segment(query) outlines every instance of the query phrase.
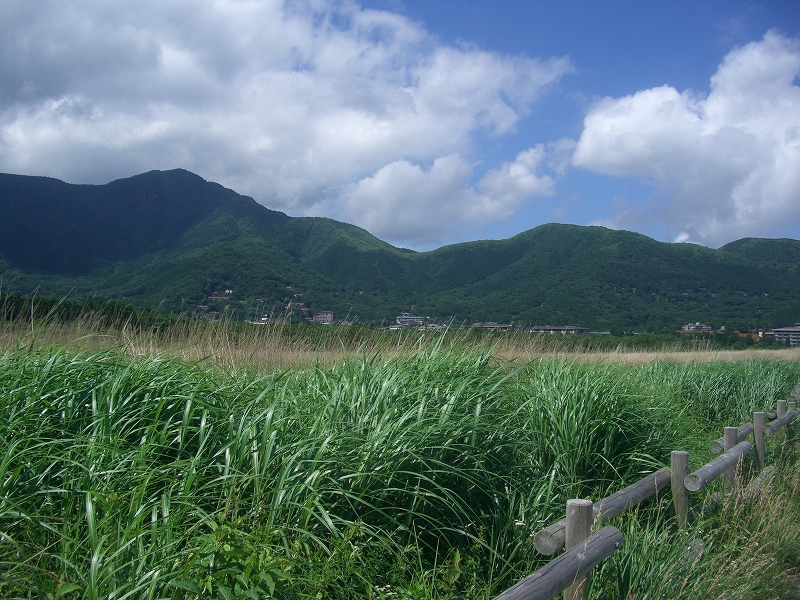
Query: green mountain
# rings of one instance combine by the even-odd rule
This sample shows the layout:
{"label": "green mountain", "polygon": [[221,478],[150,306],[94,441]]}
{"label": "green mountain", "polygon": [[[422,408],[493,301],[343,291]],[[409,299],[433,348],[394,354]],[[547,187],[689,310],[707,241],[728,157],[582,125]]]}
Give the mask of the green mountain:
{"label": "green mountain", "polygon": [[[154,171],[103,185],[73,185],[49,178],[0,174],[0,284],[3,290],[32,295],[109,298],[176,311],[203,306],[251,317],[272,311],[279,312],[291,302],[298,314],[332,309],[340,319],[348,313],[364,321],[390,321],[401,311],[460,321],[516,321],[531,324],[577,324],[600,330],[613,327],[657,332],[674,330],[684,323],[698,321],[733,327],[771,327],[800,322],[800,241],[746,238],[716,250],[696,245],[662,243],[637,233],[549,223],[505,240],[468,242],[421,253],[393,247],[357,227],[323,218],[294,218],[266,208],[249,198],[183,170]],[[226,301],[208,298],[226,295],[225,290],[233,290]]]}

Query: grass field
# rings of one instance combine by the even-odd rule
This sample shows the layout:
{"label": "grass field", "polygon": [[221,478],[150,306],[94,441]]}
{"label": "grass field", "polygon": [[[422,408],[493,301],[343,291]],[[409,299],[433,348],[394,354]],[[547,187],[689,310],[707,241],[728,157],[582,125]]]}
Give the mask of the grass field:
{"label": "grass field", "polygon": [[[134,327],[124,318],[115,318],[110,322],[93,312],[77,318],[64,320],[45,318],[30,322],[24,318],[0,321],[0,349],[52,344],[77,348],[109,349],[137,356],[146,356],[168,353],[172,356],[190,361],[204,360],[226,368],[248,368],[260,371],[320,364],[331,365],[350,356],[379,351],[385,356],[408,355],[430,340],[442,337],[441,333],[415,330],[388,331],[365,327],[289,326],[281,322],[255,326],[231,321],[208,323],[198,320],[176,319],[165,327]],[[553,336],[514,332],[495,334],[454,329],[445,333],[446,343],[469,347],[490,347],[494,356],[502,360],[525,362],[547,358],[557,358],[580,362],[611,362],[625,364],[644,364],[656,361],[684,363],[695,362],[726,362],[748,360],[800,361],[800,347],[774,347],[733,350],[715,347],[707,341],[649,343],[640,348],[631,347],[636,340],[625,338],[591,339],[597,336]]]}
{"label": "grass field", "polygon": [[[800,380],[798,353],[787,350],[727,355],[710,352],[677,355],[669,348],[655,354],[568,352],[485,338],[477,340],[458,335],[392,336],[354,329],[320,328],[317,338],[276,326],[253,329],[195,324],[159,331],[97,330],[90,318],[68,323],[6,323],[0,331],[0,445],[0,598],[490,598],[547,561],[534,552],[531,533],[561,517],[567,498],[599,498],[668,463],[671,449],[690,450],[693,468],[709,460],[707,441],[790,395]],[[625,547],[599,569],[592,583],[592,598],[787,598],[796,586],[800,548],[800,465],[792,439],[787,450],[770,456],[776,471],[757,502],[731,503],[696,519],[688,532],[674,533],[667,497],[613,522],[625,533]],[[686,553],[697,538],[705,541],[703,552]]]}

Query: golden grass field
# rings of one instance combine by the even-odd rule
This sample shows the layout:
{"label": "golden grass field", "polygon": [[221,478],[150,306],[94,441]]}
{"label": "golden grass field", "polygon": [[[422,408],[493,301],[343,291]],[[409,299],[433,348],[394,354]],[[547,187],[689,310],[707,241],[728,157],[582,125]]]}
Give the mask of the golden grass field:
{"label": "golden grass field", "polygon": [[[163,331],[133,331],[124,327],[102,329],[95,318],[90,316],[69,322],[50,321],[33,325],[22,321],[0,322],[0,350],[48,345],[101,349],[113,348],[127,354],[142,356],[168,354],[187,361],[206,361],[223,368],[245,368],[263,371],[316,365],[329,365],[356,354],[380,352],[386,357],[405,354],[443,334],[423,331],[387,332],[362,328],[356,332],[330,328],[319,328],[320,335],[306,333],[300,334],[280,323],[252,326],[222,322],[183,321]],[[489,344],[496,359],[523,363],[543,359],[563,359],[579,362],[608,362],[633,365],[659,361],[682,363],[694,362],[701,363],[759,360],[800,361],[800,348],[751,348],[744,350],[721,350],[702,343],[696,349],[688,350],[666,345],[658,350],[597,349],[589,345],[576,347],[574,340],[562,340],[522,333],[512,333],[490,338],[472,339],[468,333],[454,331],[448,333],[447,343]]]}

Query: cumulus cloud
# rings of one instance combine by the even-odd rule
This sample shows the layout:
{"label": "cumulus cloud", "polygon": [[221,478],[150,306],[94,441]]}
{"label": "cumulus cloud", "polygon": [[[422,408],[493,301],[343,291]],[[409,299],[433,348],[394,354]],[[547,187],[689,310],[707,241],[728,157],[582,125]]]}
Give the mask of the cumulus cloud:
{"label": "cumulus cloud", "polygon": [[652,209],[636,204],[603,223],[615,227],[636,227],[655,220],[664,222],[676,240],[719,245],[744,236],[759,236],[800,224],[800,87],[796,84],[800,69],[800,43],[771,30],[763,39],[730,51],[711,78],[709,94],[703,95],[688,90],[681,93],[669,86],[647,89],[623,98],[606,98],[596,103],[586,116],[583,131],[572,159],[573,164],[599,173],[642,177],[660,187],[665,199]]}
{"label": "cumulus cloud", "polygon": [[[430,220],[458,225],[509,214],[525,194],[549,193],[549,185],[532,171],[535,155],[517,157],[518,167],[500,166],[475,187],[470,187],[472,138],[478,132],[499,135],[510,134],[538,96],[572,68],[567,58],[537,59],[440,45],[417,23],[391,12],[364,9],[349,1],[304,0],[285,2],[278,0],[145,0],[132,4],[97,0],[78,3],[44,0],[34,3],[19,0],[0,4],[0,170],[9,172],[52,175],[69,181],[99,183],[151,169],[186,168],[247,194],[268,205],[302,215],[328,210],[353,216],[359,224],[385,223],[375,232],[392,239],[435,239],[435,231],[414,235],[414,227],[427,228]],[[395,230],[378,216],[367,218],[352,208],[368,201],[374,206],[392,206],[397,194],[380,184],[403,174],[417,179],[419,219]],[[367,191],[389,194],[366,199]]]}
{"label": "cumulus cloud", "polygon": [[563,144],[558,143],[548,148],[538,145],[518,154],[516,159],[488,172],[473,187],[469,183],[473,175],[473,166],[458,154],[447,155],[436,159],[428,170],[406,160],[395,161],[379,169],[374,175],[361,179],[345,193],[344,214],[348,221],[358,223],[376,235],[412,246],[429,245],[449,236],[456,237],[459,226],[479,227],[489,221],[509,218],[529,197],[550,195],[554,193],[552,176],[539,172],[547,167],[545,163],[558,156]]}

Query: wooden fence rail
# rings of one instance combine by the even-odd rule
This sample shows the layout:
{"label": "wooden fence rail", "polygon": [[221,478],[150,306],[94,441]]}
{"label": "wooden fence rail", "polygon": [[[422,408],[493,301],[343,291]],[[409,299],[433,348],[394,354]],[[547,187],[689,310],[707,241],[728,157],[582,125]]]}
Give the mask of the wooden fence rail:
{"label": "wooden fence rail", "polygon": [[735,467],[742,458],[751,452],[753,448],[753,444],[747,441],[738,444],[714,460],[692,473],[686,476],[684,484],[687,489],[692,492],[698,491],[732,467]]}
{"label": "wooden fence rail", "polygon": [[[709,451],[713,454],[721,454],[724,450],[724,437],[720,437],[709,443]],[[738,441],[741,441],[754,431],[754,423],[748,423],[741,425],[738,429]],[[769,411],[764,413],[767,419],[773,420],[778,416],[776,411]]]}
{"label": "wooden fence rail", "polygon": [[[739,465],[744,457],[756,449],[756,465],[759,471],[764,470],[765,452],[765,435],[775,435],[797,417],[796,402],[800,397],[800,383],[792,394],[792,401],[778,401],[776,411],[754,413],[752,422],[736,427],[726,427],[724,436],[711,442],[709,451],[720,456],[689,474],[689,453],[684,451],[672,451],[670,465],[595,503],[588,500],[568,500],[565,518],[537,532],[534,537],[535,548],[541,554],[550,556],[565,547],[567,551],[496,597],[495,600],[549,600],[564,592],[564,600],[583,600],[586,596],[590,574],[593,567],[612,555],[621,545],[623,537],[620,531],[613,527],[605,527],[591,536],[591,529],[636,506],[669,486],[679,527],[684,528],[688,521],[689,504],[688,493],[700,490],[721,475],[725,475],[724,492],[728,493],[732,489]],[[748,488],[750,494],[758,493],[762,481],[757,477]],[[782,434],[776,441],[776,446],[782,444],[786,437]],[[754,443],[742,440],[750,435],[754,434]]]}
{"label": "wooden fence rail", "polygon": [[[666,467],[613,494],[593,505],[593,518],[608,520],[634,507],[663,489],[670,485],[670,469]],[[544,555],[552,555],[565,547],[565,540],[566,518],[565,518],[536,533],[534,537],[534,544],[537,551]]]}
{"label": "wooden fence rail", "polygon": [[598,564],[613,554],[622,545],[623,534],[616,528],[610,526],[602,529],[583,542],[575,546],[499,595],[495,600],[549,600],[555,597],[571,584],[585,576]]}
{"label": "wooden fence rail", "polygon": [[793,410],[788,412],[781,417],[767,424],[765,432],[769,435],[775,433],[780,429],[790,422],[796,415],[796,411]]}

